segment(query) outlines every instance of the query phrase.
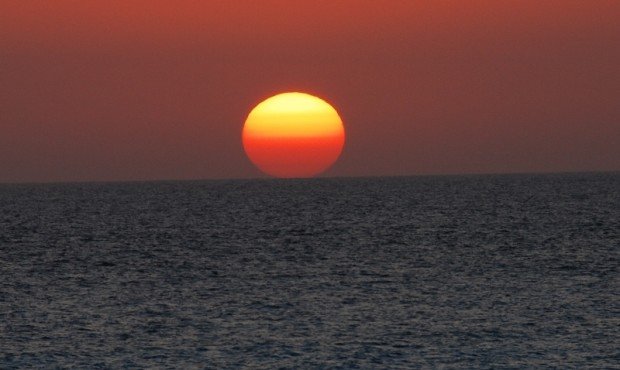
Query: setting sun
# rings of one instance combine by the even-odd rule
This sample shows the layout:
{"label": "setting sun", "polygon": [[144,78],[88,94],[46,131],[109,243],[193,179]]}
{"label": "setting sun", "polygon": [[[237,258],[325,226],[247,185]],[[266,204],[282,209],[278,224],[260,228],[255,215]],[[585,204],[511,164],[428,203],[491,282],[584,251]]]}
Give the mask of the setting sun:
{"label": "setting sun", "polygon": [[250,112],[243,128],[242,139],[245,151],[252,162],[261,170],[270,175],[278,177],[311,177],[324,171],[332,165],[338,158],[343,148],[345,136],[343,124],[337,112],[330,104],[319,98],[308,94],[296,92],[289,92],[280,94],[267,99],[260,103]]}

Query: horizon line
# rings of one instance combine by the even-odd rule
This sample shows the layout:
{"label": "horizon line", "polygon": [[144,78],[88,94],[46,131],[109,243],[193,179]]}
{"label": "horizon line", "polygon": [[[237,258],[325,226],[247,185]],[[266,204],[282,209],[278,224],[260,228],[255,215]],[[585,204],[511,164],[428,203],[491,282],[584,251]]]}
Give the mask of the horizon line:
{"label": "horizon line", "polygon": [[591,174],[616,174],[620,173],[620,169],[612,170],[577,170],[555,171],[526,171],[504,172],[457,172],[435,173],[403,174],[350,175],[328,176],[319,176],[303,178],[282,178],[266,176],[255,177],[201,178],[184,178],[140,179],[95,180],[61,180],[39,181],[1,181],[0,186],[11,185],[59,185],[82,184],[113,184],[136,183],[162,183],[185,182],[212,182],[235,181],[295,181],[318,180],[357,179],[392,178],[421,177],[454,177],[477,176],[513,176],[536,175],[568,175]]}

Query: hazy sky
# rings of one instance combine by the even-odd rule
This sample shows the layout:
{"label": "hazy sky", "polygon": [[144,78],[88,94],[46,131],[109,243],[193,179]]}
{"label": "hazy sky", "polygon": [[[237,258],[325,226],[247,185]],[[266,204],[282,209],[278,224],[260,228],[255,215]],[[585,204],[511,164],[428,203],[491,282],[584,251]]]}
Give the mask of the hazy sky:
{"label": "hazy sky", "polygon": [[5,0],[0,3],[0,182],[25,181],[180,179],[263,177],[246,158],[241,143],[241,125],[252,107],[267,96],[286,91],[305,91],[326,99],[339,109],[348,136],[341,159],[325,175],[336,176],[553,171],[620,170],[620,0],[548,1],[387,1],[361,0],[161,1],[59,0],[49,1]]}

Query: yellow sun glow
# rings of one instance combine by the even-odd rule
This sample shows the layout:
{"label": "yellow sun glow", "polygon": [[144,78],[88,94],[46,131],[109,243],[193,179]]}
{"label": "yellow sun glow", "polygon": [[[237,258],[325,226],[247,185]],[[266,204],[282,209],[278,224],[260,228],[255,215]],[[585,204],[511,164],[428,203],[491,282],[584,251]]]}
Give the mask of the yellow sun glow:
{"label": "yellow sun glow", "polygon": [[295,92],[276,95],[263,101],[252,110],[246,121],[243,135],[251,137],[294,137],[341,136],[344,132],[342,122],[336,110],[330,105],[321,99],[311,95]]}

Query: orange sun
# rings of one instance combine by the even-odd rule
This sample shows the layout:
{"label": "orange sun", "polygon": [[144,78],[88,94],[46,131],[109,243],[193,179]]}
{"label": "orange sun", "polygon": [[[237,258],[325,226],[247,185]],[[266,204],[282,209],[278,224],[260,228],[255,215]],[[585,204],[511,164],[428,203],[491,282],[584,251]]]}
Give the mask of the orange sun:
{"label": "orange sun", "polygon": [[344,143],[345,135],[342,121],[337,112],[331,105],[319,98],[308,94],[296,92],[277,94],[265,100],[256,106],[249,114],[244,125],[242,135],[243,146],[250,160],[262,171],[272,176],[288,178],[297,177],[311,177],[324,171],[332,165],[340,156]]}

